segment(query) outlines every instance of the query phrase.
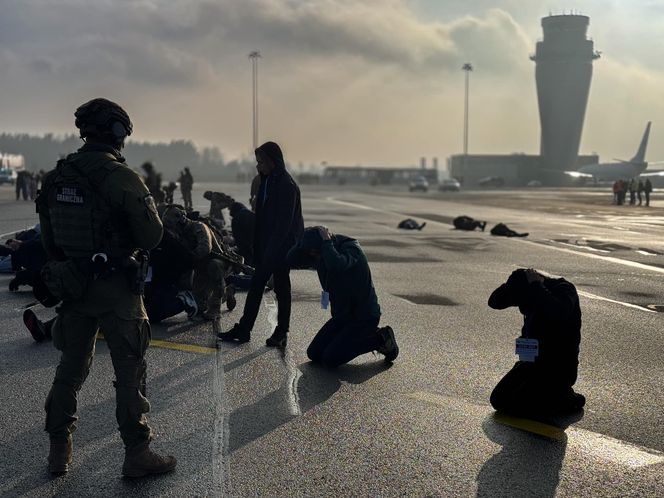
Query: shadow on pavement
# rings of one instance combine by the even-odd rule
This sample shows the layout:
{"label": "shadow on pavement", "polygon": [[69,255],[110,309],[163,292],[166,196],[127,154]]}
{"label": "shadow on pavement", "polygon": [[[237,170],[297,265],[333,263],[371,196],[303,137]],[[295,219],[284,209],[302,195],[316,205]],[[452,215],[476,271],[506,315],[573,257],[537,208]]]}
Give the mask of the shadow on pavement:
{"label": "shadow on pavement", "polygon": [[[303,414],[326,401],[339,390],[343,382],[354,384],[361,384],[391,367],[381,360],[376,362],[344,365],[336,369],[328,369],[309,362],[303,363],[297,367],[301,374],[293,386],[286,383],[255,403],[241,407],[231,413],[229,421],[230,436],[229,445],[229,454],[256,440],[299,416],[293,413],[293,403],[297,404],[299,411]],[[254,355],[263,353],[260,349]]]}
{"label": "shadow on pavement", "polygon": [[[0,466],[0,473],[11,477],[0,482],[0,493],[4,496],[44,495],[55,496],[110,496],[119,496],[131,490],[132,495],[143,496],[155,496],[155,486],[162,491],[164,479],[150,478],[131,481],[119,478],[124,453],[114,414],[116,405],[114,395],[98,402],[78,407],[79,424],[93,427],[94,433],[79,438],[74,434],[74,462],[68,475],[54,478],[47,470],[48,436],[44,431],[41,423],[13,436],[0,444],[0,451],[3,456]],[[174,368],[153,376],[148,363],[148,389],[147,396],[153,406],[147,418],[166,410],[174,403],[184,403],[205,381],[205,376],[192,375],[191,372],[201,371],[210,365],[210,357],[206,356],[192,356],[190,360]],[[200,454],[200,449],[211,445],[209,432],[196,430],[194,424],[185,427],[188,434],[173,439],[174,434],[158,439],[155,449],[166,454],[172,449],[179,458],[180,473],[171,474],[173,486],[181,485],[183,475],[187,475],[187,481],[197,470],[193,464],[201,461],[190,455]],[[91,453],[90,448],[97,440],[106,438],[110,441]],[[96,351],[95,357],[110,356],[109,350],[103,348]],[[93,385],[85,383],[82,389],[94,389]],[[159,425],[152,422],[152,426],[159,432]],[[112,375],[108,377],[109,384],[115,379]],[[187,468],[188,461],[192,468]]]}
{"label": "shadow on pavement", "polygon": [[[478,486],[477,497],[497,497],[534,496],[545,498],[555,497],[560,478],[560,471],[564,460],[567,444],[566,434],[558,441],[504,425],[498,422],[497,414],[493,413],[483,421],[482,428],[487,437],[492,441],[502,446],[501,451],[493,456],[484,464],[477,477]],[[583,411],[576,416],[552,419],[547,422],[563,430],[583,416]]]}

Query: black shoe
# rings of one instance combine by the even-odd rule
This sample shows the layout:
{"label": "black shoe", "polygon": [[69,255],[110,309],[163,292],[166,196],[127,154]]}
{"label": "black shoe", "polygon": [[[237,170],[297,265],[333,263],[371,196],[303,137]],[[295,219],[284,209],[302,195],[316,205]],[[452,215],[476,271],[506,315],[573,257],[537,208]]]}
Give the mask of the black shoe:
{"label": "black shoe", "polygon": [[33,311],[29,309],[24,310],[23,319],[24,323],[31,334],[33,338],[36,342],[42,342],[47,336],[45,328],[43,323],[38,319]]}
{"label": "black shoe", "polygon": [[394,333],[392,328],[388,326],[377,329],[377,333],[383,338],[384,342],[380,348],[376,349],[379,353],[385,355],[385,361],[390,363],[394,361],[397,357],[399,353],[399,350]]}
{"label": "black shoe", "polygon": [[218,333],[217,338],[222,341],[229,342],[245,343],[250,341],[250,332],[242,328],[239,324],[235,324],[232,329],[227,332],[223,333]]}
{"label": "black shoe", "polygon": [[273,333],[266,341],[266,346],[270,347],[285,348],[287,343],[287,332],[282,331],[277,328],[276,327]]}
{"label": "black shoe", "polygon": [[237,304],[236,298],[235,295],[235,288],[232,286],[228,286],[226,290],[226,303],[227,309],[229,312],[234,310]]}

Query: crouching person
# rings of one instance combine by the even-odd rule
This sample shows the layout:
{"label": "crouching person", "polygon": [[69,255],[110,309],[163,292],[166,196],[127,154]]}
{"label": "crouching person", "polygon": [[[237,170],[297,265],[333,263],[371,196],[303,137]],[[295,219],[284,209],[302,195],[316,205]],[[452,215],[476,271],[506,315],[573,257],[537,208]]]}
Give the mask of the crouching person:
{"label": "crouching person", "polygon": [[334,235],[325,227],[310,227],[305,230],[300,242],[288,253],[288,263],[291,268],[316,268],[322,288],[321,306],[324,310],[330,305],[332,317],[317,334],[309,346],[307,352],[308,357],[314,362],[321,363],[329,367],[334,367],[347,363],[359,355],[373,351],[383,354],[386,362],[393,362],[398,355],[399,350],[392,328],[388,326],[378,328],[381,313],[366,256],[357,240],[341,235]]}
{"label": "crouching person", "polygon": [[576,383],[581,325],[581,312],[577,292],[574,285],[562,278],[548,278],[532,269],[518,269],[512,273],[506,282],[492,292],[488,302],[489,306],[494,309],[517,307],[524,316],[524,323],[521,337],[516,340],[516,351],[520,359],[495,387],[489,400],[496,410],[520,416],[552,415],[570,413],[580,410],[585,405],[585,396],[574,392],[572,386]]}
{"label": "crouching person", "polygon": [[162,216],[165,229],[188,251],[193,259],[194,274],[193,281],[193,292],[198,312],[190,318],[197,320],[214,320],[220,317],[221,311],[221,305],[226,293],[224,280],[227,270],[223,262],[215,257],[215,254],[220,254],[222,250],[212,230],[203,223],[189,219],[184,208],[177,205],[168,206]]}

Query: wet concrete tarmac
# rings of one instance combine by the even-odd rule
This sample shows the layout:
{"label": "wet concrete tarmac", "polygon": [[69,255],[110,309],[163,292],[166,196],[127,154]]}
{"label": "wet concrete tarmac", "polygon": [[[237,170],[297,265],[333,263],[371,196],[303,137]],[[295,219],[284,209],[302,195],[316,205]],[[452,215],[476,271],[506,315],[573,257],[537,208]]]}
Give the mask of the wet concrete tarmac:
{"label": "wet concrete tarmac", "polygon": [[[357,237],[367,250],[383,314],[382,323],[393,326],[402,352],[392,367],[384,365],[380,356],[368,354],[332,372],[309,363],[305,347],[328,316],[319,306],[320,287],[313,271],[292,272],[293,312],[288,348],[280,352],[263,346],[272,326],[273,294],[269,292],[249,344],[215,349],[214,329],[210,324],[190,323],[183,314],[153,327],[154,344],[148,353],[150,417],[156,433],[155,448],[178,456],[178,469],[171,475],[134,481],[119,478],[123,450],[115,426],[112,369],[106,343],[99,341],[91,374],[81,392],[73,469],[68,476],[52,480],[45,471],[46,437],[43,431],[43,404],[59,356],[49,343],[34,344],[21,323],[22,309],[35,301],[30,292],[1,293],[0,412],[1,427],[0,496],[441,496],[660,496],[664,494],[664,367],[662,262],[664,213],[657,193],[650,209],[605,205],[607,194],[590,189],[560,193],[546,191],[407,194],[397,189],[360,189],[301,186],[306,224],[326,224],[335,232]],[[515,267],[530,266],[570,279],[579,288],[584,322],[578,388],[589,400],[582,417],[567,424],[553,420],[541,425],[495,417],[487,401],[492,388],[514,362],[513,342],[521,326],[518,311],[492,311],[485,305],[489,294]],[[32,205],[11,201],[11,190],[0,186],[0,232],[7,235],[36,221]],[[505,239],[485,233],[455,231],[449,221],[461,213],[531,233],[527,239]],[[203,208],[202,191],[217,187],[244,199],[249,186],[196,184],[194,203]],[[428,223],[422,232],[397,230],[396,224],[408,216]],[[239,319],[244,297],[238,293],[238,308],[222,316],[220,327],[226,329]],[[39,317],[52,316],[52,311],[34,306]],[[0,285],[6,286],[9,278],[0,276]]]}

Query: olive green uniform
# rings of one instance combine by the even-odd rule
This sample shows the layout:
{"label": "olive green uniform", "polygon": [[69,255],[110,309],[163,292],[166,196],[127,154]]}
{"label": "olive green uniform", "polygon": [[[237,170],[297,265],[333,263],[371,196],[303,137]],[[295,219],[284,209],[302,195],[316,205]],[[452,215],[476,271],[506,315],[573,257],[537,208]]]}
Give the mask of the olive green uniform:
{"label": "olive green uniform", "polygon": [[211,315],[219,315],[225,289],[225,279],[227,268],[223,261],[213,257],[214,253],[221,254],[222,250],[212,230],[202,222],[181,218],[183,222],[175,227],[176,236],[194,257],[193,294],[201,314],[205,312]]}
{"label": "olive green uniform", "polygon": [[[45,404],[46,416],[45,430],[50,434],[51,441],[64,442],[75,429],[77,402],[77,393],[88,375],[94,352],[97,333],[100,328],[110,350],[116,378],[116,417],[125,447],[130,448],[150,440],[150,429],[144,414],[151,408],[145,396],[146,362],[144,356],[150,340],[150,329],[141,294],[132,292],[130,280],[124,271],[117,269],[97,274],[86,265],[95,253],[104,252],[112,262],[119,261],[137,248],[150,250],[160,242],[163,228],[148,190],[139,176],[127,167],[119,153],[111,147],[97,144],[86,144],[76,153],[71,155],[45,177],[42,192],[37,202],[42,232],[42,241],[50,260],[75,262],[81,269],[85,290],[82,297],[63,299],[52,332],[54,344],[62,353],[53,384]],[[84,196],[76,187],[67,189],[67,182],[89,186]]]}

